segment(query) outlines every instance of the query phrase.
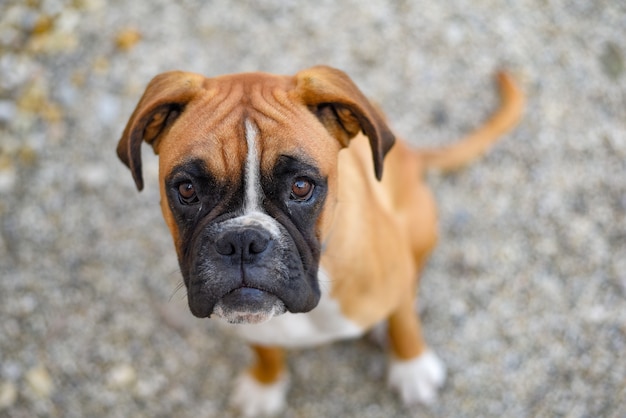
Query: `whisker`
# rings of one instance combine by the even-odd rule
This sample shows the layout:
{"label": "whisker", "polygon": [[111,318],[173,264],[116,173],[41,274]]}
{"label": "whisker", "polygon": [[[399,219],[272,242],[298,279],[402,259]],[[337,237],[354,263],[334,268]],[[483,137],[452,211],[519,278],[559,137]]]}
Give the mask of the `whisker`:
{"label": "whisker", "polygon": [[[185,288],[186,291],[185,285],[183,280],[180,280],[171,293],[168,299],[168,302],[171,302],[174,297],[180,290]],[[179,270],[175,270],[170,273],[170,276],[178,275],[179,277],[183,275],[182,274]],[[184,292],[182,296],[180,298],[181,300],[185,298],[187,296],[187,292]]]}
{"label": "whisker", "polygon": [[[168,302],[171,302],[174,297],[179,291],[185,287],[183,281],[179,282],[171,293],[168,299]],[[180,298],[182,299],[187,296],[186,292],[184,292],[183,296]]]}
{"label": "whisker", "polygon": [[321,289],[330,293],[332,286],[333,282],[335,281],[327,272],[320,268],[320,270],[318,271],[323,271],[323,275],[318,273],[317,279],[318,277],[318,285],[319,285]]}

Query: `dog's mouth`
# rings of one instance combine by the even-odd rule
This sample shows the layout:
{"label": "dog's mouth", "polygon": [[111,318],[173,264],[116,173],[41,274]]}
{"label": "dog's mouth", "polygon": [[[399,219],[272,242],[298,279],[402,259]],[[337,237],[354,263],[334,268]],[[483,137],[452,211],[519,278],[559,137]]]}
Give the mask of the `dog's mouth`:
{"label": "dog's mouth", "polygon": [[257,324],[265,322],[278,315],[285,313],[287,309],[283,301],[273,294],[263,290],[249,287],[241,287],[231,291],[217,301],[213,311],[213,314],[232,324]]}

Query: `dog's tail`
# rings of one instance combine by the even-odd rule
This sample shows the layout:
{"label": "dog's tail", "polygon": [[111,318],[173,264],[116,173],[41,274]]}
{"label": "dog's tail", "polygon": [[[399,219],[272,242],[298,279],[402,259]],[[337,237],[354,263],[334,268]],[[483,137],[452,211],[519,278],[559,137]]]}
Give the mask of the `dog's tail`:
{"label": "dog's tail", "polygon": [[460,168],[484,153],[499,137],[513,128],[519,121],[523,112],[525,99],[522,92],[511,75],[502,71],[497,73],[497,80],[499,87],[501,104],[499,108],[485,124],[461,140],[453,144],[439,148],[418,150],[418,154],[422,157],[427,169],[432,168],[444,171],[450,171]]}

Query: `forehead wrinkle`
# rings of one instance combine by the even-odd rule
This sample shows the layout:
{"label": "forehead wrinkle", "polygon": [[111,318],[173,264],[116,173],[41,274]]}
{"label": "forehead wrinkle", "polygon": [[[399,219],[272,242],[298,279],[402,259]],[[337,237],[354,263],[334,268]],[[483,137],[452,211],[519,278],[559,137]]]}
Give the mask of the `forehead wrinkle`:
{"label": "forehead wrinkle", "polygon": [[188,115],[189,121],[186,126],[193,126],[193,128],[178,129],[169,136],[167,146],[167,151],[161,154],[166,157],[160,159],[166,170],[177,164],[190,158],[202,159],[213,172],[226,178],[235,178],[242,172],[245,159],[246,148],[242,125],[238,122],[241,118],[242,110],[235,107],[228,112],[222,114],[220,119],[211,118],[211,110],[206,108]]}
{"label": "forehead wrinkle", "polygon": [[289,113],[288,109],[292,106],[287,106],[276,98],[277,94],[284,90],[283,88],[274,84],[267,85],[263,83],[258,83],[250,86],[249,99],[251,109],[260,116],[262,116],[278,123],[283,123],[289,117]]}
{"label": "forehead wrinkle", "polygon": [[[234,117],[220,129],[220,133],[216,133],[216,144],[217,150],[214,149],[213,152],[219,152],[219,160],[225,176],[232,179],[236,178],[243,172],[246,158],[245,156],[247,149],[245,141],[243,129],[239,121],[241,117]],[[207,159],[212,159],[211,155],[207,155]]]}
{"label": "forehead wrinkle", "polygon": [[239,104],[243,95],[243,90],[242,86],[231,83],[223,85],[218,83],[215,87],[209,90],[210,93],[201,96],[200,100],[198,100],[194,107],[198,114],[194,115],[194,122],[205,125],[218,126],[233,113],[233,109]]}
{"label": "forehead wrinkle", "polygon": [[[270,173],[275,163],[282,154],[297,156],[310,156],[309,160],[321,162],[324,167],[327,161],[332,164],[340,147],[338,141],[331,137],[328,132],[306,106],[293,100],[289,92],[280,86],[272,85],[268,86],[256,85],[250,89],[250,117],[255,121],[259,131],[257,142],[266,145],[260,147],[260,164],[262,173]],[[280,146],[270,146],[269,142],[280,142]],[[266,123],[261,123],[264,119]]]}
{"label": "forehead wrinkle", "polygon": [[244,86],[240,83],[233,80],[226,82],[216,80],[208,80],[207,84],[219,92],[201,102],[197,113],[193,115],[201,133],[199,150],[201,155],[197,155],[208,163],[212,169],[229,178],[237,178],[243,170],[246,148],[243,128],[239,122],[245,112],[241,105],[244,97]]}

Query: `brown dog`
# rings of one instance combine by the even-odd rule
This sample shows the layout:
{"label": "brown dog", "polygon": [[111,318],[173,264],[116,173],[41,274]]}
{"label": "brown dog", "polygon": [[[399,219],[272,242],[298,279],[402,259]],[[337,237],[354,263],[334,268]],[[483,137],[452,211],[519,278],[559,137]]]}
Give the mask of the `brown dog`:
{"label": "brown dog", "polygon": [[287,387],[282,348],[315,345],[342,338],[356,337],[386,320],[392,354],[388,380],[407,404],[432,401],[445,378],[445,367],[423,341],[420,322],[414,310],[419,275],[437,240],[436,206],[422,178],[428,168],[451,169],[469,162],[518,122],[523,106],[523,96],[507,74],[499,74],[502,107],[482,128],[451,147],[427,151],[410,149],[404,142],[396,141],[384,118],[343,72],[322,65],[288,76],[253,73],[209,78],[185,72],[169,72],[153,78],[131,117],[118,144],[117,153],[131,171],[139,191],[143,186],[140,149],[144,140],[158,153],[162,213],[173,236],[192,314],[199,317],[220,317],[252,346],[258,360],[238,381],[232,400],[247,416],[276,413],[284,407]]}

